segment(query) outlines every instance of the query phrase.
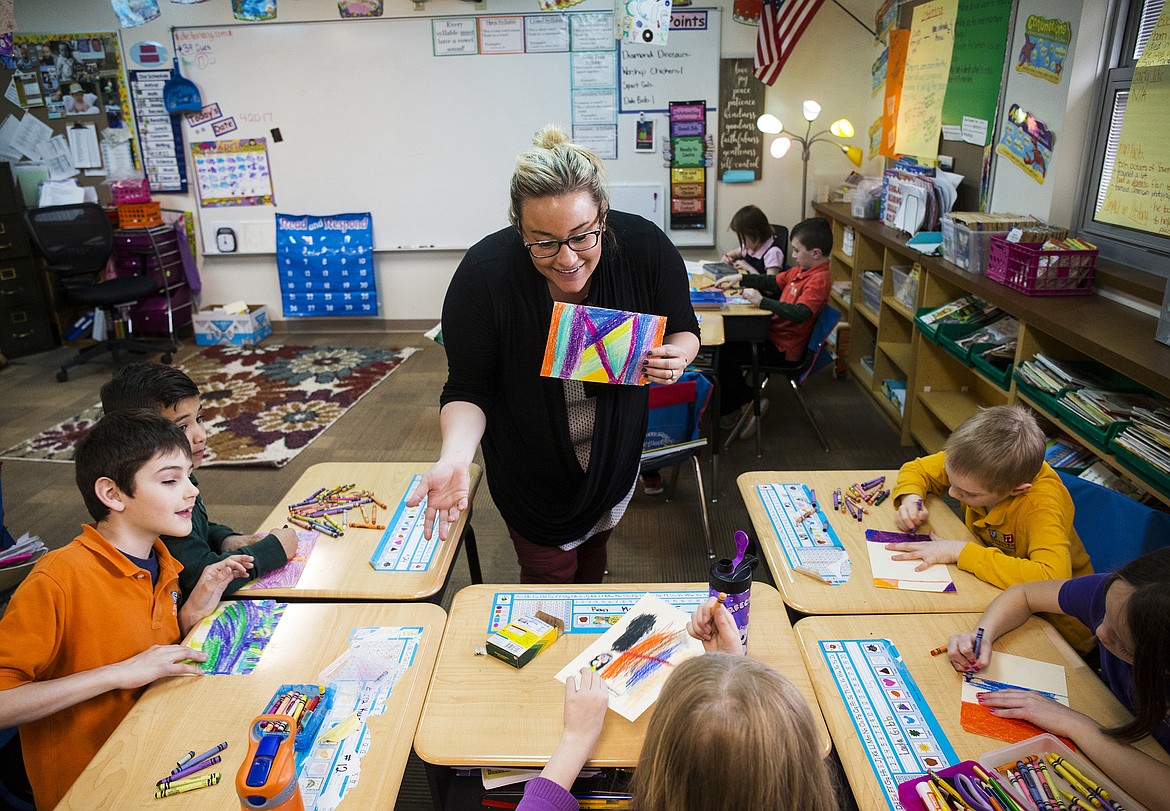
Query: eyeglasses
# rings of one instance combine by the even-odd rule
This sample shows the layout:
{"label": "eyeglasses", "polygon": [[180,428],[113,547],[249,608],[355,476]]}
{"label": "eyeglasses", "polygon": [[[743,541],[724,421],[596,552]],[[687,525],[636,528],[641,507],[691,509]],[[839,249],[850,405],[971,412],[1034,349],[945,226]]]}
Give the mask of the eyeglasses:
{"label": "eyeglasses", "polygon": [[592,249],[598,244],[599,238],[605,228],[598,228],[571,236],[563,240],[548,240],[528,242],[522,242],[533,258],[551,258],[559,254],[562,246],[566,245],[574,252],[580,252]]}

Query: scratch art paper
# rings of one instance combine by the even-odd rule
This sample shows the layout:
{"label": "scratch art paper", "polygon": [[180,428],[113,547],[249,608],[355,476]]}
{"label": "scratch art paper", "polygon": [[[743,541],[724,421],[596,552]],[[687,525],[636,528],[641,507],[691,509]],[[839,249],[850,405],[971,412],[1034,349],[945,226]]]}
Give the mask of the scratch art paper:
{"label": "scratch art paper", "polygon": [[309,556],[314,548],[319,535],[316,531],[297,530],[298,546],[294,557],[284,565],[241,587],[239,591],[254,589],[285,588],[295,588],[307,564]]}
{"label": "scratch art paper", "polygon": [[197,625],[190,635],[187,645],[207,653],[207,660],[197,665],[206,673],[216,675],[245,675],[251,673],[259,663],[262,654],[273,634],[287,604],[268,600],[241,600],[223,604]]}
{"label": "scratch art paper", "polygon": [[955,592],[956,588],[946,564],[934,564],[921,571],[915,569],[923,561],[916,559],[912,560],[894,561],[893,557],[902,553],[885,549],[885,544],[911,542],[931,542],[930,535],[903,533],[869,529],[865,532],[874,585],[883,588],[928,592]]}
{"label": "scratch art paper", "polygon": [[642,385],[646,382],[642,374],[642,364],[650,350],[661,346],[667,318],[660,316],[557,302],[554,306],[541,372],[542,376],[610,384]]}
{"label": "scratch art paper", "polygon": [[583,666],[595,668],[610,690],[610,708],[630,721],[636,720],[657,698],[671,670],[683,661],[703,653],[702,644],[687,634],[686,627],[690,615],[651,594],[645,594],[625,616],[560,671],[554,678],[563,683],[570,677],[576,677]]}
{"label": "scratch art paper", "polygon": [[990,666],[962,685],[961,721],[963,728],[973,733],[1013,743],[1041,734],[1043,730],[1025,721],[994,716],[989,709],[978,703],[978,693],[1009,689],[1019,689],[1035,691],[1066,706],[1069,702],[1065,668],[1059,665],[998,652],[992,656]]}

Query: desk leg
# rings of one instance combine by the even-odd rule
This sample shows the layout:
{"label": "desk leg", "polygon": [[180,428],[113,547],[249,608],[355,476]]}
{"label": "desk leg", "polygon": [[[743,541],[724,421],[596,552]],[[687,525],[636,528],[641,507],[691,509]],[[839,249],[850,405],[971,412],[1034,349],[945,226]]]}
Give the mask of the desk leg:
{"label": "desk leg", "polygon": [[445,811],[447,799],[453,774],[453,770],[449,767],[434,765],[423,761],[435,811]]}
{"label": "desk leg", "polygon": [[712,468],[711,503],[717,503],[719,496],[719,482],[720,430],[719,424],[721,417],[722,403],[718,375],[719,347],[714,347],[712,354],[712,371],[707,375],[712,384],[712,396],[711,400],[713,407],[709,407],[710,429],[712,456]]}
{"label": "desk leg", "polygon": [[756,421],[755,441],[757,454],[757,458],[762,458],[762,426],[760,422],[761,414],[761,402],[759,378],[760,374],[758,352],[758,344],[754,341],[750,343],[752,364],[752,382],[754,410]]}
{"label": "desk leg", "polygon": [[467,559],[470,576],[472,584],[483,584],[483,579],[474,530],[469,519],[464,531],[464,549]]}

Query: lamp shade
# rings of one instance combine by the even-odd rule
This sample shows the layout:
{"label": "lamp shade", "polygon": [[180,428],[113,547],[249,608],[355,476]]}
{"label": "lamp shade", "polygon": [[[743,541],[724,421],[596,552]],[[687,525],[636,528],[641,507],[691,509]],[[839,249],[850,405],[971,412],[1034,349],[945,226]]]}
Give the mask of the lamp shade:
{"label": "lamp shade", "polygon": [[780,120],[772,114],[766,113],[760,116],[757,120],[757,129],[768,134],[777,134],[781,132],[783,128]]}
{"label": "lamp shade", "polygon": [[771,156],[778,159],[784,157],[791,148],[792,142],[790,138],[783,136],[774,140],[771,145],[770,150]]}
{"label": "lamp shade", "polygon": [[804,100],[802,107],[803,117],[810,122],[814,121],[819,115],[821,111],[821,107],[819,103],[813,100]]}
{"label": "lamp shade", "polygon": [[848,158],[855,166],[860,167],[862,162],[863,153],[860,147],[841,145],[841,148]]}
{"label": "lamp shade", "polygon": [[848,119],[842,118],[834,122],[830,127],[830,132],[835,136],[845,138],[853,137],[855,133],[854,127]]}

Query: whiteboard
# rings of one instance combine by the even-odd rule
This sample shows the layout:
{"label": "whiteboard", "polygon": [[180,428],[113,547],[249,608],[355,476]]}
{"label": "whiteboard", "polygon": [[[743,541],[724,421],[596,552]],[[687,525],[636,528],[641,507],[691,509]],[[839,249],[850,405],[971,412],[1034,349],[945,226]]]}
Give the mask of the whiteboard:
{"label": "whiteboard", "polygon": [[[215,233],[230,227],[241,253],[275,252],[275,212],[297,215],[371,211],[376,250],[464,249],[507,224],[508,186],[517,154],[529,146],[534,132],[551,122],[571,132],[574,119],[571,60],[581,58],[581,52],[436,55],[432,25],[446,26],[453,20],[478,20],[482,50],[484,22],[503,18],[485,17],[421,17],[178,28],[173,33],[184,75],[199,87],[204,105],[218,104],[219,118],[193,126],[184,122],[186,142],[263,138],[267,144],[274,205],[199,207],[198,214],[205,253],[220,253]],[[669,132],[665,111],[670,101],[706,100],[709,133],[714,133],[718,97],[719,11],[707,9],[702,30],[672,30],[665,46],[614,45],[614,98],[617,110],[617,157],[604,160],[611,184],[669,188],[669,169],[663,165],[661,139]],[[667,231],[678,245],[713,245],[714,173],[708,173],[708,229]],[[635,152],[635,128],[639,118],[656,118],[655,151]],[[660,198],[665,220],[669,224],[669,199]],[[230,118],[235,131],[221,132]]]}

